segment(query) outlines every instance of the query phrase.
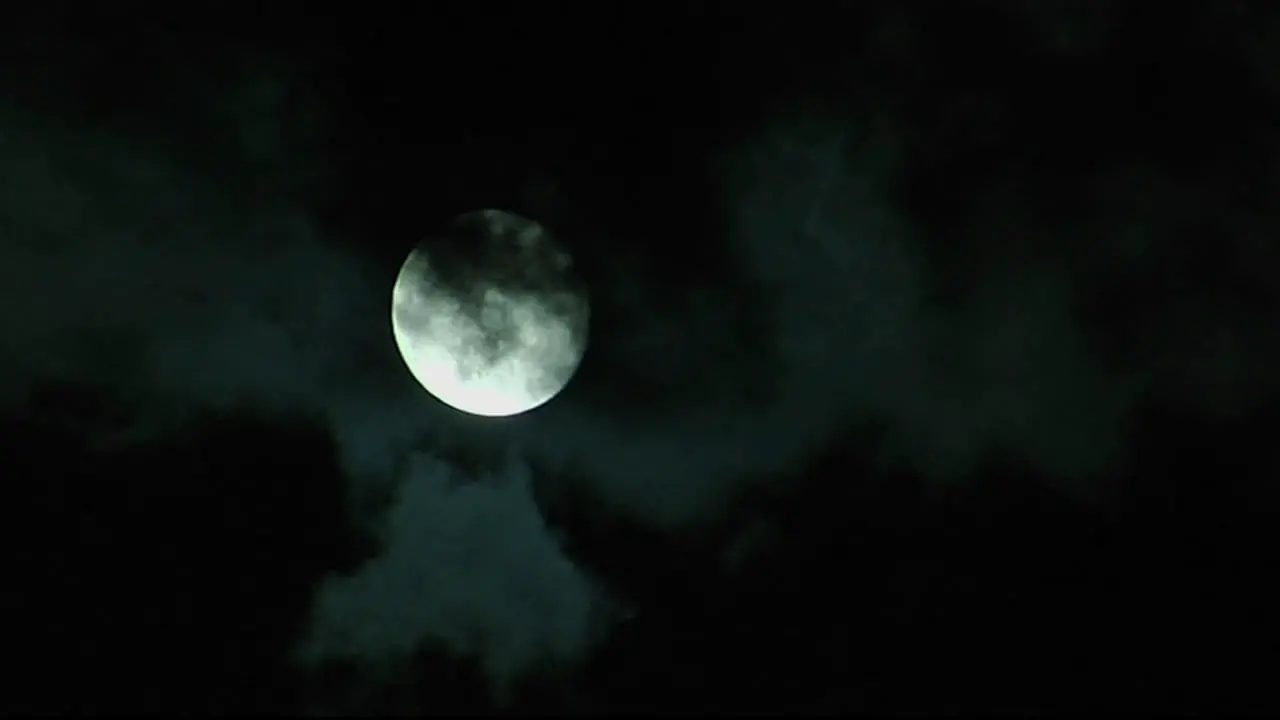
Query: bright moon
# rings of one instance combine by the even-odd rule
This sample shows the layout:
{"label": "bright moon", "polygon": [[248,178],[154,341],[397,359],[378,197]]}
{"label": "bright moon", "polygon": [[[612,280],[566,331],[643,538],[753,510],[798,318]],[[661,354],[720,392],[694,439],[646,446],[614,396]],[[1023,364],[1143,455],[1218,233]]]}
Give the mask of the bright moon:
{"label": "bright moon", "polygon": [[459,216],[446,239],[419,244],[404,261],[392,290],[392,330],[399,351],[414,378],[435,398],[463,412],[488,417],[511,416],[547,403],[565,387],[577,369],[585,349],[589,311],[585,287],[574,272],[571,259],[539,223],[499,210],[483,210]]}

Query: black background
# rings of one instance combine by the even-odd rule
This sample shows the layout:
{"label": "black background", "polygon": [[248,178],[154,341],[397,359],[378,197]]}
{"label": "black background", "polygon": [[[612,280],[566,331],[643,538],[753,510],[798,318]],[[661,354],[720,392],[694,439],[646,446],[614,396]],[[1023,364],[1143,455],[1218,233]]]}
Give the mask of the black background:
{"label": "black background", "polygon": [[[334,230],[363,238],[360,251],[391,268],[403,258],[402,236],[474,206],[520,206],[529,175],[554,176],[567,201],[556,223],[586,270],[620,252],[675,298],[727,271],[716,202],[703,161],[775,110],[814,96],[833,106],[884,106],[908,143],[897,199],[918,224],[939,230],[933,252],[957,274],[979,258],[1017,255],[1016,246],[958,247],[942,230],[963,216],[989,175],[1016,172],[1042,211],[1067,216],[1100,158],[1124,157],[1174,177],[1210,177],[1207,186],[1247,195],[1270,170],[1278,103],[1266,84],[1280,71],[1245,57],[1240,38],[1266,15],[1263,4],[1110,5],[1102,15],[986,3],[718,5],[490,5],[451,3],[309,7],[282,3],[105,5],[4,12],[4,102],[106,127],[145,128],[215,181],[240,185],[250,203],[253,182],[214,129],[187,120],[218,78],[278,62],[303,75],[332,118],[323,130],[288,140],[323,158],[315,205]],[[622,522],[596,523],[589,500],[547,502],[547,517],[567,535],[567,552],[639,608],[572,680],[531,681],[507,712],[729,711],[814,713],[1141,710],[1168,712],[1275,710],[1276,631],[1274,411],[1213,418],[1163,400],[1135,410],[1127,471],[1098,503],[1053,493],[1015,461],[993,457],[972,480],[941,490],[872,462],[876,428],[862,428],[795,472],[787,491],[753,499],[780,517],[779,538],[739,574],[720,568],[721,530],[676,538]],[[355,567],[375,546],[345,523],[341,474],[324,427],[308,417],[285,422],[212,414],[164,442],[102,455],[56,418],[110,412],[110,401],[83,388],[45,387],[0,429],[5,584],[0,600],[5,673],[0,705],[5,712],[286,712],[340,698],[351,669],[306,676],[287,663],[315,583],[329,570]],[[432,689],[370,704],[423,713],[498,712],[473,666],[424,653],[419,670]],[[1098,287],[1095,334],[1117,344],[1165,289]],[[1238,289],[1213,260],[1220,247],[1188,227],[1186,263],[1168,268],[1167,280]],[[1077,52],[1054,52],[1025,19],[1030,12],[1050,27],[1086,27],[1097,39]],[[896,12],[914,30],[914,54],[896,53],[882,19]],[[430,194],[410,183],[368,181],[418,176],[427,158],[447,181]],[[586,239],[619,213],[635,218],[605,246]],[[255,478],[285,469],[299,480],[265,492]],[[135,477],[125,492],[98,479],[117,472]],[[699,245],[665,228],[698,228]]]}

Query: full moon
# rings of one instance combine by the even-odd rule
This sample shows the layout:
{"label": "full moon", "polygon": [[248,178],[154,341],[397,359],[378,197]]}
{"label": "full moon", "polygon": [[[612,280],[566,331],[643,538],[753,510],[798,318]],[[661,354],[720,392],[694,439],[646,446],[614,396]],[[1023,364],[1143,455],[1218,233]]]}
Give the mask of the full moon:
{"label": "full moon", "polygon": [[460,215],[444,237],[424,241],[411,251],[401,267],[392,291],[392,330],[397,347],[411,374],[431,395],[451,407],[473,415],[496,417],[516,415],[543,405],[564,389],[577,369],[586,346],[589,308],[585,286],[574,270],[572,260],[541,224],[511,213],[489,209]]}

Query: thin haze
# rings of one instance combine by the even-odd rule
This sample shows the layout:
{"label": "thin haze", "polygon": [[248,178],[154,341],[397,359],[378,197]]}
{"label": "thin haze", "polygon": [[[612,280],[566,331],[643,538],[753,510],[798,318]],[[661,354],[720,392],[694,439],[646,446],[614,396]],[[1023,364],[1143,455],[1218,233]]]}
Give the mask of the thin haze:
{"label": "thin haze", "polygon": [[[36,380],[61,379],[113,389],[138,412],[134,426],[112,430],[105,442],[160,435],[189,415],[214,407],[304,411],[328,418],[355,496],[396,487],[394,506],[377,522],[384,551],[353,576],[332,578],[317,590],[312,627],[298,649],[300,659],[396,660],[427,644],[477,657],[499,685],[548,660],[571,661],[587,653],[607,605],[604,592],[566,559],[531,498],[528,465],[573,466],[614,507],[656,527],[682,526],[714,513],[748,482],[794,463],[854,418],[887,424],[886,458],[941,481],[963,478],[988,451],[1011,451],[1063,486],[1085,490],[1123,459],[1114,440],[1137,393],[1170,391],[1223,412],[1242,410],[1269,389],[1266,326],[1240,319],[1212,298],[1188,298],[1154,311],[1125,357],[1108,356],[1082,332],[1077,300],[1091,289],[1091,270],[1130,248],[1151,248],[1180,222],[1164,212],[1199,192],[1133,171],[1099,190],[1093,211],[1071,227],[1046,227],[1029,214],[995,213],[986,232],[1044,236],[1046,244],[1079,243],[1071,258],[1033,257],[1015,267],[992,267],[969,283],[973,291],[940,308],[925,302],[939,277],[916,230],[887,197],[888,178],[901,171],[896,139],[881,123],[850,124],[817,114],[780,118],[722,158],[721,186],[735,263],[768,293],[761,320],[771,335],[758,345],[777,355],[773,377],[734,376],[740,357],[758,349],[709,341],[738,298],[711,292],[684,313],[645,303],[661,289],[618,283],[648,324],[636,330],[636,347],[679,347],[691,362],[674,365],[707,369],[704,380],[733,390],[766,383],[768,402],[745,406],[729,401],[682,408],[636,422],[575,401],[571,391],[501,436],[511,464],[471,485],[455,481],[466,471],[419,449],[424,437],[456,430],[404,372],[388,332],[387,303],[393,278],[374,275],[363,258],[332,239],[303,206],[234,203],[214,182],[163,156],[145,139],[56,130],[38,117],[0,113],[0,285],[7,292],[0,314],[5,333],[3,398],[17,405]],[[1267,248],[1260,242],[1242,245],[1241,268],[1259,267]],[[652,372],[664,359],[638,353],[629,361]]]}

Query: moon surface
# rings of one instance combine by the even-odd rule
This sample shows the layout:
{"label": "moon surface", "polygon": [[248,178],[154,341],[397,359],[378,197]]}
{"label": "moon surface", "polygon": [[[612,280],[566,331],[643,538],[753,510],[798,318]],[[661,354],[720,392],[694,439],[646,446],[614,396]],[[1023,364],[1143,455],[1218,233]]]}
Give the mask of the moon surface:
{"label": "moon surface", "polygon": [[529,411],[551,400],[568,384],[581,361],[587,342],[589,304],[584,284],[576,274],[570,257],[540,223],[503,211],[490,209],[459,215],[443,238],[424,241],[412,250],[400,269],[392,291],[392,330],[398,348],[411,374],[432,396],[454,408],[470,414],[489,417],[510,416]]}

